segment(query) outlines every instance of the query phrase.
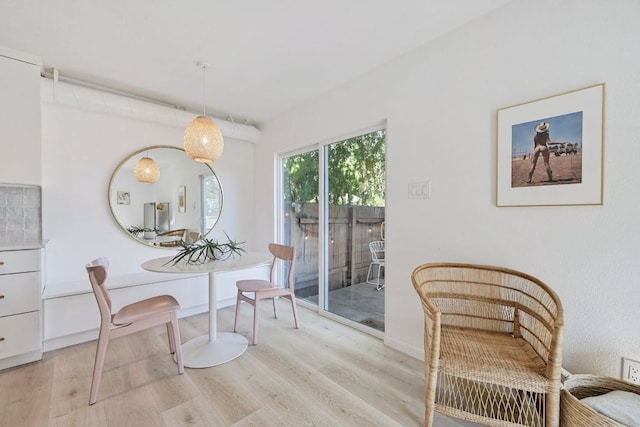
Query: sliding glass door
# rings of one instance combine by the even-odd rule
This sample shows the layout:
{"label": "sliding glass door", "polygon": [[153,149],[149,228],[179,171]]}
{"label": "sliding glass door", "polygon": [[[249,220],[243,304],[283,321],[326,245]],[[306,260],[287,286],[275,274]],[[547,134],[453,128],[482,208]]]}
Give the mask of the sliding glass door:
{"label": "sliding glass door", "polygon": [[326,285],[324,289],[327,312],[384,332],[384,263],[372,264],[371,242],[379,242],[382,248],[377,254],[383,258],[384,251],[383,230],[385,205],[385,130],[378,130],[332,143],[324,146],[325,159],[324,192],[323,202],[325,206],[325,243],[328,250],[325,269]]}
{"label": "sliding glass door", "polygon": [[299,153],[290,154],[281,158],[281,233],[284,244],[295,246],[297,254],[295,275],[296,279],[295,293],[297,298],[315,305],[319,305],[319,264],[320,260],[319,251],[319,150],[312,148]]}
{"label": "sliding glass door", "polygon": [[[281,156],[281,240],[297,248],[296,295],[300,302],[317,306],[319,311],[379,331],[384,331],[384,301],[385,285],[384,274],[385,149],[386,137],[384,128],[371,131]],[[376,255],[370,251],[374,246],[379,249]]]}

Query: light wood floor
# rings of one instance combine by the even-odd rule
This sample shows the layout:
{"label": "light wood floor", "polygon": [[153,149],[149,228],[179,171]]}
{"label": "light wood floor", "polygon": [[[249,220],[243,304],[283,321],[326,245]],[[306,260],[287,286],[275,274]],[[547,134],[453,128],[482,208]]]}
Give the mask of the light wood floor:
{"label": "light wood floor", "polygon": [[[300,308],[301,329],[294,330],[290,307],[286,301],[279,301],[279,318],[274,320],[269,311],[271,304],[263,304],[259,344],[248,349],[241,357],[221,366],[204,369],[185,369],[184,375],[178,375],[176,366],[168,352],[165,328],[160,327],[112,341],[108,350],[98,402],[89,407],[88,400],[96,341],[45,353],[42,361],[0,372],[0,426],[116,426],[418,426],[424,424],[424,378],[423,363],[384,346],[380,340],[322,317],[308,309]],[[207,314],[180,319],[182,342],[207,332]],[[218,311],[218,329],[229,332],[232,328],[234,306]],[[252,307],[243,304],[240,332],[250,338]],[[438,416],[435,424],[440,427],[473,425]]]}

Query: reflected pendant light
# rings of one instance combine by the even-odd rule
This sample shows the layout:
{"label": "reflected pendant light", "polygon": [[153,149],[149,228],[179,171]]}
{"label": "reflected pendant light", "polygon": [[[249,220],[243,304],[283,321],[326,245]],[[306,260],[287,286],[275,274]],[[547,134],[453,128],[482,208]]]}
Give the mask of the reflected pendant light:
{"label": "reflected pendant light", "polygon": [[188,156],[192,159],[199,162],[206,163],[214,162],[220,158],[223,152],[224,144],[222,133],[214,121],[206,116],[206,107],[205,103],[206,83],[205,75],[209,65],[205,63],[198,62],[197,66],[203,69],[203,115],[196,117],[187,127],[184,134],[184,148]]}
{"label": "reflected pendant light", "polygon": [[139,182],[143,183],[150,184],[154,183],[158,181],[160,177],[160,169],[157,163],[152,159],[148,157],[142,157],[136,164],[134,168],[134,176]]}

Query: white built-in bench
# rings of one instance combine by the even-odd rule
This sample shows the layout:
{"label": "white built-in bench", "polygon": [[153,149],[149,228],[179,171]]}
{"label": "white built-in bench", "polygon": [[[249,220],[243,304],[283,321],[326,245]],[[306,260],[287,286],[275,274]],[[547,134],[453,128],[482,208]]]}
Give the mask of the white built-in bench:
{"label": "white built-in bench", "polygon": [[[87,280],[82,280],[46,285],[42,296],[43,302],[43,350],[48,351],[80,343],[97,339],[100,322],[99,310],[87,276]],[[118,276],[109,276],[107,284],[112,300],[112,311],[117,311],[123,306],[142,299],[162,294],[173,295],[181,306],[179,317],[184,317],[208,311],[208,273],[184,274],[143,272]],[[219,308],[235,304],[236,292],[235,282],[240,279],[265,278],[269,275],[268,265],[248,269],[217,273],[217,296]]]}

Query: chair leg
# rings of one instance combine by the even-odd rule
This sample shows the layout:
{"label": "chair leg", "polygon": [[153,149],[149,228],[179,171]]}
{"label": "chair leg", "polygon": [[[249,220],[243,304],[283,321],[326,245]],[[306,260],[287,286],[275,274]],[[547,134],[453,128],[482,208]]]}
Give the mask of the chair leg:
{"label": "chair leg", "polygon": [[384,284],[380,286],[381,267],[382,268],[384,267],[380,264],[378,264],[378,271],[376,288],[377,290],[381,290],[384,286]]}
{"label": "chair leg", "polygon": [[366,283],[373,284],[375,283],[371,281],[370,282],[369,277],[371,273],[373,264],[371,263],[370,263],[367,274],[366,279]]}
{"label": "chair leg", "polygon": [[254,302],[254,311],[253,332],[253,345],[257,345],[258,340],[259,314],[259,310],[260,300],[256,294]]}
{"label": "chair leg", "polygon": [[184,374],[184,369],[182,351],[180,335],[178,319],[177,318],[177,311],[173,311],[171,314],[171,322],[166,326],[170,326],[171,331],[170,338],[170,347],[173,347],[175,353],[178,370],[179,374]]}
{"label": "chair leg", "polygon": [[170,354],[174,354],[176,350],[175,347],[175,338],[174,336],[173,325],[169,322],[165,324],[167,331],[168,339]]}
{"label": "chair leg", "polygon": [[109,329],[103,330],[101,329],[97,345],[94,366],[90,395],[89,405],[94,404],[97,400],[98,391],[99,389],[104,362],[109,341]]}
{"label": "chair leg", "polygon": [[546,426],[555,427],[559,426],[560,414],[560,394],[556,391],[547,393],[545,397],[546,399],[544,403],[545,423]]}
{"label": "chair leg", "polygon": [[440,343],[441,335],[439,323],[437,325],[432,322],[430,347],[429,352],[425,347],[425,380],[426,384],[425,397],[425,427],[432,427],[436,406],[436,393],[438,381],[440,350]]}
{"label": "chair leg", "polygon": [[430,427],[433,425],[433,421],[435,413],[435,397],[436,381],[430,381],[431,373],[427,373],[427,380],[425,402],[425,427]]}
{"label": "chair leg", "polygon": [[238,290],[235,311],[235,315],[234,326],[233,331],[236,332],[238,331],[238,324],[240,311],[241,299],[240,300],[241,291]]}
{"label": "chair leg", "polygon": [[292,296],[288,296],[288,297],[291,301],[294,318],[295,325],[296,329],[299,329],[299,326],[297,308],[296,299],[294,295],[290,295]]}
{"label": "chair leg", "polygon": [[274,318],[277,318],[276,301],[276,297],[273,297],[272,299],[274,315]]}

